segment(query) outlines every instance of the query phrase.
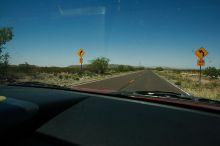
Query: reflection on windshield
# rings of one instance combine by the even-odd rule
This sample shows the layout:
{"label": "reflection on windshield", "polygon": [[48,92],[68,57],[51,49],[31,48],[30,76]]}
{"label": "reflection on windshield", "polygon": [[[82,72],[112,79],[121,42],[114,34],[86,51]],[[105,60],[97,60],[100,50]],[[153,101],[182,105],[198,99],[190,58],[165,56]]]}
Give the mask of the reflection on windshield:
{"label": "reflection on windshield", "polygon": [[175,1],[164,1],[160,0],[152,1],[144,1],[140,0],[130,1],[124,1],[116,0],[104,1],[100,0],[96,1],[65,1],[51,2],[41,0],[37,2],[25,0],[11,5],[10,1],[3,1],[0,7],[2,16],[0,20],[0,84],[22,82],[35,82],[75,88],[93,89],[117,91],[158,91],[171,92],[211,99],[216,100],[220,100],[220,62],[218,54],[220,54],[219,44],[220,34],[220,2],[212,0]]}

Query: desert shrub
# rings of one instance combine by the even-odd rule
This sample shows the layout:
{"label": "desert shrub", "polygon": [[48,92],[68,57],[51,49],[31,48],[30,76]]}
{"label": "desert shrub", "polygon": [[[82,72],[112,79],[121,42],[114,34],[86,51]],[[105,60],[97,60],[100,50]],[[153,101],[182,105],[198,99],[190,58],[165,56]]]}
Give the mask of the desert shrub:
{"label": "desert shrub", "polygon": [[180,86],[181,85],[181,81],[176,81],[175,84],[176,85]]}
{"label": "desert shrub", "polygon": [[70,76],[66,75],[63,77],[67,80],[70,78],[68,77]]}
{"label": "desert shrub", "polygon": [[179,74],[182,72],[179,70],[173,70],[174,73]]}
{"label": "desert shrub", "polygon": [[59,79],[63,79],[63,77],[60,73],[59,78]]}
{"label": "desert shrub", "polygon": [[215,78],[219,76],[219,71],[214,67],[207,67],[203,72],[204,74],[212,78]]}
{"label": "desert shrub", "polygon": [[162,71],[165,70],[161,67],[157,67],[156,70],[158,71]]}
{"label": "desert shrub", "polygon": [[109,62],[110,60],[109,59],[104,57],[99,57],[101,58],[97,58],[91,61],[90,68],[93,72],[100,74],[104,74],[108,69]]}

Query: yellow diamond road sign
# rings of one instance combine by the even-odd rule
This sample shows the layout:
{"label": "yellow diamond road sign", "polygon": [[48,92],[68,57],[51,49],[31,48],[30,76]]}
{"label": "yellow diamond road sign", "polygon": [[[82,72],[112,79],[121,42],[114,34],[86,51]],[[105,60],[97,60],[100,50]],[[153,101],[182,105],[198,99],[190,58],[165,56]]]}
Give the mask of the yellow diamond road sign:
{"label": "yellow diamond road sign", "polygon": [[83,57],[85,53],[83,49],[81,47],[78,52],[78,54],[80,57],[81,59]]}
{"label": "yellow diamond road sign", "polygon": [[200,58],[201,59],[205,57],[207,54],[208,56],[208,51],[206,50],[202,47],[195,52],[196,56]]}

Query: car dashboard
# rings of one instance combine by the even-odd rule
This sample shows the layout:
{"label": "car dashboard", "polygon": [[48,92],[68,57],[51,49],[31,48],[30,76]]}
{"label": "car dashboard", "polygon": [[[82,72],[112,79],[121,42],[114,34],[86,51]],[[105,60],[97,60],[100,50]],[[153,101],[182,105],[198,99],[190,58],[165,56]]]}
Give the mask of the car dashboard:
{"label": "car dashboard", "polygon": [[219,138],[220,124],[220,114],[191,109],[169,105],[135,100],[131,99],[125,99],[112,96],[86,93],[82,92],[70,91],[46,88],[23,87],[15,86],[0,86],[0,96],[6,97],[5,101],[0,101],[0,129],[0,135],[5,145],[25,145],[29,146],[42,145],[49,146],[53,145],[76,146],[119,146],[123,145],[130,146],[144,146],[148,145],[159,146],[165,145],[174,146],[194,145],[203,146],[220,146]]}

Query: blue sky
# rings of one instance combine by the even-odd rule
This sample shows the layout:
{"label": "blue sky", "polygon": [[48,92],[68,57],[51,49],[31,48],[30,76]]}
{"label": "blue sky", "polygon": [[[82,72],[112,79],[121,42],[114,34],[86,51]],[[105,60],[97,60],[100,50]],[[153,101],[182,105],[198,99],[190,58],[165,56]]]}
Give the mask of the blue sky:
{"label": "blue sky", "polygon": [[10,42],[6,46],[11,56],[10,64],[18,64],[26,62],[37,65],[44,66],[66,66],[80,63],[77,54],[79,47],[85,50],[84,62],[87,63],[94,58],[102,56],[110,59],[112,64],[124,64],[150,66],[161,66],[181,68],[197,68],[196,63],[197,59],[194,54],[195,50],[205,46],[209,53],[205,60],[207,66],[214,66],[220,69],[220,1],[216,0],[182,0],[178,1],[156,0],[86,0],[82,1],[74,0],[52,0],[48,1],[40,0],[36,1],[32,0],[24,0],[18,1],[14,0],[6,0],[1,2],[0,11],[0,27],[7,26],[13,26],[15,38]]}

